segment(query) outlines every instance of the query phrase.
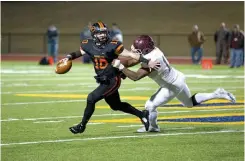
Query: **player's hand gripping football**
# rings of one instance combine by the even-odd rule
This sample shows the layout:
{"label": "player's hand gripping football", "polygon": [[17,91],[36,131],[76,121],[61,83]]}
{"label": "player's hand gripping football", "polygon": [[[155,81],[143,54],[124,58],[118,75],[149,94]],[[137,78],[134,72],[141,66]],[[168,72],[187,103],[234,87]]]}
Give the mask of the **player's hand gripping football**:
{"label": "player's hand gripping football", "polygon": [[121,72],[124,68],[124,65],[122,64],[121,63],[119,59],[115,59],[112,63],[113,67],[118,68]]}
{"label": "player's hand gripping football", "polygon": [[64,58],[62,59],[57,63],[55,71],[57,74],[65,74],[66,73],[71,69],[72,65],[72,60],[71,60],[68,58]]}

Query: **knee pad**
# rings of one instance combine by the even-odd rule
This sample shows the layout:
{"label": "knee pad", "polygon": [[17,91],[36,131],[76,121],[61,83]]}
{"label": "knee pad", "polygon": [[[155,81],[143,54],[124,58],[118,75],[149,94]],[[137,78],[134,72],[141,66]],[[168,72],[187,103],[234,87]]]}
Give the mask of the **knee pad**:
{"label": "knee pad", "polygon": [[148,100],[145,105],[145,109],[149,111],[149,112],[153,112],[156,111],[156,107],[154,105],[152,101]]}

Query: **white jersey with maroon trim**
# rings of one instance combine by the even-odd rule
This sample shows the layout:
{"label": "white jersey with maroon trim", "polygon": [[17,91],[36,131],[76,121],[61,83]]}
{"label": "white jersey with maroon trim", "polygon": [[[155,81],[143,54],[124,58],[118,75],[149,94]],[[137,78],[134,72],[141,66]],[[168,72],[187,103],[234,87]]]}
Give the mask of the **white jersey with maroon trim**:
{"label": "white jersey with maroon trim", "polygon": [[164,86],[167,84],[173,84],[176,80],[179,74],[184,75],[172,67],[170,65],[168,61],[164,55],[164,54],[159,48],[155,47],[156,48],[149,53],[143,56],[147,59],[150,59],[154,61],[157,60],[160,62],[161,66],[159,70],[155,70],[151,72],[148,76],[155,81],[158,85],[163,87]]}

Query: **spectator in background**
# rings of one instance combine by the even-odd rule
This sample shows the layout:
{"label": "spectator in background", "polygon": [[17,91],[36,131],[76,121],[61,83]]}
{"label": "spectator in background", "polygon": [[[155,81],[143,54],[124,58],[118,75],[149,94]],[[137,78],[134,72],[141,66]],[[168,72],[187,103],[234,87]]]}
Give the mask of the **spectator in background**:
{"label": "spectator in background", "polygon": [[81,41],[85,39],[91,39],[92,38],[90,30],[90,28],[92,25],[90,21],[88,24],[88,26],[86,26],[83,30],[80,35],[80,39]]}
{"label": "spectator in background", "polygon": [[216,46],[216,64],[221,64],[221,60],[223,55],[225,65],[228,61],[229,55],[229,45],[228,41],[229,37],[229,31],[226,27],[225,23],[223,21],[220,26],[220,29],[216,31],[214,35],[214,39]]}
{"label": "spectator in background", "polygon": [[241,66],[243,62],[242,57],[244,46],[244,36],[240,30],[239,25],[234,25],[233,29],[230,36],[230,43],[231,53],[230,68],[232,68],[237,67],[237,68]]}
{"label": "spectator in background", "polygon": [[58,32],[57,28],[53,25],[52,25],[50,26],[49,27],[46,34],[47,35],[48,43],[48,55],[52,57],[55,64],[57,62],[58,50]]}
{"label": "spectator in background", "polygon": [[[88,24],[83,30],[80,35],[80,42],[85,39],[92,39],[91,32],[90,33],[90,28],[92,25],[92,24],[90,21]],[[91,60],[88,54],[84,54],[86,55],[83,55],[82,59],[83,63],[91,63]]]}
{"label": "spectator in background", "polygon": [[117,40],[118,41],[123,42],[123,36],[121,31],[115,22],[114,24],[113,22],[112,26],[112,30],[111,28],[110,34],[113,40]]}
{"label": "spectator in background", "polygon": [[[193,64],[199,64],[202,58],[203,54],[203,44],[205,40],[204,34],[200,31],[199,30],[197,25],[195,25],[194,24],[193,29],[192,33],[188,36],[188,41],[191,47],[191,55]],[[197,52],[197,56],[196,54]]]}
{"label": "spectator in background", "polygon": [[[241,65],[244,66],[244,48],[243,46],[242,53],[242,57],[241,55],[242,59],[241,57],[242,62]],[[244,31],[242,30],[240,30],[240,32],[243,36],[244,38]]]}

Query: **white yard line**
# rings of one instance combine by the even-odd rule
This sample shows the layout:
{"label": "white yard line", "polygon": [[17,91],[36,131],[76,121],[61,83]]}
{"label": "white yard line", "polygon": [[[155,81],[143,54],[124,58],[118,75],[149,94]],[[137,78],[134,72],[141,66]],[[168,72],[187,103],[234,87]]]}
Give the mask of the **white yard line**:
{"label": "white yard line", "polygon": [[[20,121],[30,121],[43,120],[47,120],[64,119],[79,118],[83,117],[81,115],[79,116],[68,116],[54,117],[50,117],[34,118],[12,118],[1,120],[0,121],[3,122]],[[159,112],[159,114],[179,113],[183,113],[198,112],[203,112],[220,111],[241,111],[245,109],[241,108],[239,109],[211,109],[197,110],[177,111],[173,111]],[[101,114],[93,115],[93,117],[98,117],[115,116],[122,116],[129,115],[131,114],[122,113],[116,114],[110,113],[112,114]],[[171,107],[170,108],[171,110]]]}
{"label": "white yard line", "polygon": [[[25,94],[47,93],[74,93],[89,92],[97,87],[97,85],[93,85],[95,86],[85,86],[89,89],[72,90],[50,90],[32,91],[23,91],[23,90],[20,92],[2,92],[0,93],[1,95],[16,94]],[[135,88],[121,88],[120,87],[119,92],[122,91],[154,91],[158,90],[158,88],[142,87],[139,86]],[[216,84],[216,87],[209,86],[204,88],[202,87],[195,87],[191,88],[192,91],[196,90],[201,91],[207,91],[211,89],[215,90],[217,86]],[[229,90],[243,89],[245,88],[244,86],[234,86],[230,87],[224,89],[231,91]]]}
{"label": "white yard line", "polygon": [[[164,130],[182,130],[195,129],[195,127],[179,127],[175,128],[164,128]],[[142,127],[142,125],[121,125],[123,126],[118,126],[116,127],[123,128],[136,127]]]}
{"label": "white yard line", "polygon": [[32,123],[57,123],[65,121],[63,120],[55,120],[57,121],[53,120],[49,120],[51,121],[37,121]]}
{"label": "white yard line", "polygon": [[202,135],[211,134],[228,133],[244,133],[244,131],[242,130],[237,131],[235,130],[223,130],[221,131],[204,131],[196,132],[178,133],[168,133],[164,134],[160,133],[156,134],[135,135],[123,136],[116,136],[98,137],[89,138],[71,139],[53,140],[40,141],[24,142],[8,143],[4,143],[0,145],[3,146],[20,145],[43,144],[46,143],[61,143],[66,142],[83,141],[100,140],[106,140],[119,139],[136,138],[143,138],[152,137],[169,136],[173,136],[190,135]]}
{"label": "white yard line", "polygon": [[[58,83],[60,84],[54,83],[37,83],[39,84],[31,83],[32,84],[26,83],[6,83],[2,82],[2,88],[4,88],[11,87],[9,88],[16,87],[45,87],[49,86],[56,87],[56,86],[60,88],[62,87],[66,88],[72,86],[95,86],[99,85],[95,82],[89,83]],[[218,80],[212,81],[203,81],[205,80],[199,81],[198,80],[194,81],[188,81],[187,79],[187,84],[200,84],[200,82],[203,84],[208,84],[213,83],[210,85],[215,85],[223,83],[243,83],[243,80],[238,80],[240,81],[234,80],[224,80],[216,81]],[[139,85],[140,84],[157,84],[153,81],[149,80],[149,81],[129,82],[122,82],[122,85],[129,84],[127,85],[135,84]]]}
{"label": "white yard line", "polygon": [[2,106],[6,106],[21,105],[26,105],[35,104],[39,104],[54,103],[61,103],[76,102],[83,102],[87,100],[83,100],[81,99],[79,100],[70,100],[56,101],[50,101],[36,102],[22,102],[10,103],[6,103],[2,104]]}
{"label": "white yard line", "polygon": [[[63,77],[59,76],[61,77],[48,78],[50,77],[38,78],[22,78],[14,79],[16,78],[7,79],[3,79],[2,82],[8,82],[31,81],[47,81],[45,80],[54,81],[58,81],[75,80],[94,80],[94,78],[92,77],[78,77],[80,76],[72,77],[73,76],[67,77]],[[188,78],[205,79],[222,79],[233,78],[237,78],[244,79],[244,75],[232,76],[234,75],[207,75],[197,74],[199,75],[193,74],[186,74],[185,76]]]}
{"label": "white yard line", "polygon": [[124,125],[120,126],[116,126],[122,128],[135,127],[142,127],[142,125]]}

